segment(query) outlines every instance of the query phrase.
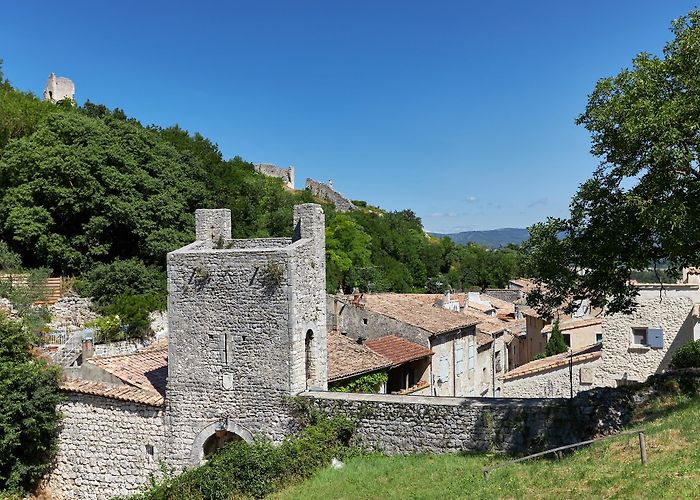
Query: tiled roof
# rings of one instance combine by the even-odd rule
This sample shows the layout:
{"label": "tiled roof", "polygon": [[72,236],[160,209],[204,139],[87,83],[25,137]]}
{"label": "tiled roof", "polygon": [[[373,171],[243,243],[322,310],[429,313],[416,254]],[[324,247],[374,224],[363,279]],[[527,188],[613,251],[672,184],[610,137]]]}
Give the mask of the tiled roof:
{"label": "tiled roof", "polygon": [[388,335],[375,339],[367,340],[365,345],[379,354],[390,360],[393,366],[423,358],[432,356],[433,352],[429,349],[421,345],[394,335]]}
{"label": "tiled roof", "polygon": [[471,301],[468,301],[467,304],[468,308],[483,312],[490,311],[492,311],[496,309],[494,305]]}
{"label": "tiled roof", "polygon": [[155,345],[129,354],[105,357],[95,357],[88,360],[88,362],[114,375],[128,384],[139,388],[157,393],[164,397],[167,375],[167,342],[159,341]]}
{"label": "tiled roof", "polygon": [[602,348],[602,344],[598,343],[593,345],[586,346],[572,351],[571,356],[568,352],[532,361],[516,368],[506,373],[503,378],[507,380],[529,376],[553,369],[568,366],[571,357],[572,364],[576,364],[596,359],[601,356]]}
{"label": "tiled roof", "polygon": [[[399,294],[387,293],[385,294],[364,294],[360,300],[360,305],[371,311],[420,328],[433,335],[445,333],[476,325],[478,320],[464,314],[432,306],[426,299],[426,294]],[[351,302],[351,297],[346,297],[347,302]]]}
{"label": "tiled roof", "polygon": [[[559,322],[559,327],[562,332],[584,327],[597,325],[602,324],[603,320],[600,318],[591,318],[587,319],[571,319]],[[553,324],[549,324],[542,328],[542,333],[547,333],[552,332]]]}
{"label": "tiled roof", "polygon": [[164,397],[159,393],[128,385],[117,385],[91,381],[80,379],[66,379],[61,383],[60,387],[63,391],[104,397],[114,399],[139,403],[154,406],[164,406]]}
{"label": "tiled roof", "polygon": [[328,343],[328,381],[331,382],[348,378],[390,367],[392,364],[390,360],[372,350],[365,345],[359,344],[354,340],[336,332],[330,332],[327,337]]}
{"label": "tiled roof", "polygon": [[515,285],[524,292],[527,293],[535,287],[535,283],[534,280],[527,278],[518,278],[509,280],[509,282]]}

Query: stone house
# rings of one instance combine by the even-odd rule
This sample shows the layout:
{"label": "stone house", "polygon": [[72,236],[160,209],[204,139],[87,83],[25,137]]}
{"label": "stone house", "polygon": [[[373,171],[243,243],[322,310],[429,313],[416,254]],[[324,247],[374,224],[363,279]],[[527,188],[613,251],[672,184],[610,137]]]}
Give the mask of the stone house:
{"label": "stone house", "polygon": [[[435,304],[441,296],[429,294],[361,294],[357,293],[349,296],[339,295],[328,297],[328,313],[331,328],[354,338],[365,339],[369,341],[390,335],[409,340],[432,351],[429,379],[432,396],[492,396],[497,394],[499,375],[507,369],[507,352],[502,338],[505,328],[500,321],[487,315],[467,314],[454,311]],[[421,380],[416,375],[413,380]]]}
{"label": "stone house", "polygon": [[[651,375],[662,372],[668,368],[673,351],[686,342],[700,338],[700,284],[640,284],[637,309],[631,314],[618,313],[603,317],[600,324],[596,325],[592,332],[599,327],[602,337],[597,337],[592,345],[573,347],[573,360],[569,353],[527,363],[503,376],[504,397],[568,397],[573,383],[574,393],[596,387],[615,387],[636,381],[644,381]],[[569,373],[573,364],[573,378]]]}

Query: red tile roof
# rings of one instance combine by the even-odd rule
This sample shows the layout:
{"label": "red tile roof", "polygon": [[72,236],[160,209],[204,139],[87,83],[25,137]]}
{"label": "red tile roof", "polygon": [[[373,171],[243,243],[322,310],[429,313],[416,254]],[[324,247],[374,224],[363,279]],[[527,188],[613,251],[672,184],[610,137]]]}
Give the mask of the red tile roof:
{"label": "red tile roof", "polygon": [[59,385],[62,390],[67,392],[85,394],[138,403],[154,406],[164,406],[164,398],[161,394],[151,391],[128,385],[117,385],[91,381],[80,379],[67,379]]}
{"label": "red tile roof", "polygon": [[354,340],[336,332],[330,332],[327,337],[328,343],[328,381],[332,382],[388,368],[392,365],[390,360],[372,350],[365,345],[359,344]]}
{"label": "red tile roof", "polygon": [[[433,306],[428,297],[432,294],[405,294],[384,293],[380,294],[363,294],[358,305],[374,312],[422,329],[433,335],[445,333],[476,325],[480,321],[468,315]],[[352,296],[346,296],[344,300],[352,304]]]}
{"label": "red tile roof", "polygon": [[567,366],[569,363],[576,364],[596,359],[602,356],[602,343],[587,346],[574,350],[570,353],[563,353],[532,361],[516,368],[506,373],[502,379],[509,380],[534,375],[546,371]]}
{"label": "red tile roof", "polygon": [[167,377],[168,354],[167,343],[163,341],[159,341],[147,348],[129,354],[105,357],[95,357],[88,360],[88,362],[112,374],[130,385],[146,390],[154,392],[164,396]]}
{"label": "red tile roof", "polygon": [[381,355],[390,360],[393,366],[397,366],[401,364],[423,358],[432,356],[433,352],[429,349],[421,345],[394,335],[389,335],[365,341],[366,346]]}

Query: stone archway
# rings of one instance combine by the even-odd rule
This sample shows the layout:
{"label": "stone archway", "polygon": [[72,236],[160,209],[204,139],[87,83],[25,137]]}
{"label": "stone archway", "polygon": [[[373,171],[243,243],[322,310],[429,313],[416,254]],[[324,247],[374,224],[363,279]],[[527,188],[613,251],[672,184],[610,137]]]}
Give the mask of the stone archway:
{"label": "stone archway", "polygon": [[190,461],[193,466],[199,466],[205,457],[205,453],[212,453],[229,442],[242,441],[249,443],[253,443],[253,436],[251,432],[244,427],[239,425],[227,418],[225,421],[216,422],[208,425],[201,430],[195,438],[191,452]]}

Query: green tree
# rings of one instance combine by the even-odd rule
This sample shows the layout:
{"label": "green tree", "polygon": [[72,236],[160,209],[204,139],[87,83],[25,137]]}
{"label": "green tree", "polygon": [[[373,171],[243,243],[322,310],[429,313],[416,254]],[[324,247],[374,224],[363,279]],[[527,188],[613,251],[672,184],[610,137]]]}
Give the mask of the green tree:
{"label": "green tree", "polygon": [[565,342],[559,326],[559,320],[560,319],[556,318],[553,324],[549,339],[546,345],[545,354],[547,356],[552,356],[558,354],[563,353],[568,351],[568,347]]}
{"label": "green tree", "polygon": [[682,268],[700,263],[700,240],[697,235],[700,206],[700,61],[697,56],[700,45],[700,11],[695,10],[672,23],[673,39],[665,46],[662,58],[643,52],[633,60],[632,67],[598,82],[578,123],[584,125],[592,136],[592,153],[602,160],[591,179],[583,184],[573,199],[569,219],[554,218],[530,228],[531,238],[528,247],[528,264],[541,285],[528,299],[542,313],[549,313],[561,303],[568,313],[577,308],[582,299],[588,299],[594,308],[607,308],[608,312],[627,312],[635,307],[637,290],[629,281],[631,274],[667,262],[670,276],[678,277]]}
{"label": "green tree", "polygon": [[31,335],[17,322],[0,319],[0,497],[3,491],[20,493],[30,491],[48,470],[56,450],[57,429],[60,418],[55,406],[61,401],[58,386],[60,371],[34,355]]}

